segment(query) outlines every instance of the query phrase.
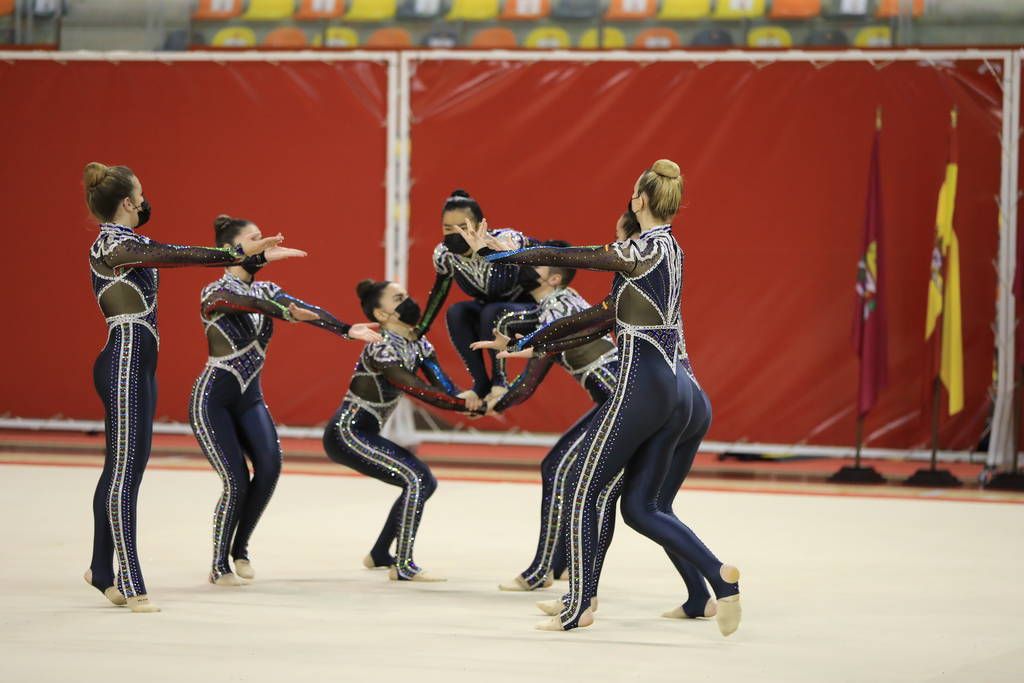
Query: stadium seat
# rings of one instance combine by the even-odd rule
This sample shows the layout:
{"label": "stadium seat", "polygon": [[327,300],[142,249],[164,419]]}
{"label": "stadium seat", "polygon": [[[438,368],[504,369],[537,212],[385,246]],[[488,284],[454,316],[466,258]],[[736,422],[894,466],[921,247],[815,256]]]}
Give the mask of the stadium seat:
{"label": "stadium seat", "polygon": [[396,0],[350,0],[349,9],[345,17],[345,21],[360,22],[382,22],[392,20],[396,14]]}
{"label": "stadium seat", "polygon": [[445,18],[448,21],[490,21],[498,18],[499,10],[499,0],[454,0],[451,8]]}
{"label": "stadium seat", "polygon": [[313,45],[317,47],[338,48],[350,48],[358,46],[359,42],[358,32],[348,27],[329,26],[323,34],[319,35],[314,38]]}
{"label": "stadium seat", "polygon": [[247,27],[239,27],[237,26],[224,28],[218,31],[214,36],[211,42],[212,46],[217,47],[256,47],[256,39],[254,31]]}
{"label": "stadium seat", "polygon": [[601,13],[601,0],[555,0],[552,10],[552,17],[558,19],[572,20],[589,19],[596,19]]}
{"label": "stadium seat", "polygon": [[714,18],[721,20],[730,20],[755,18],[764,16],[765,12],[765,0],[718,0],[715,7]]}
{"label": "stadium seat", "polygon": [[416,20],[433,19],[439,17],[445,9],[445,3],[440,0],[400,0],[396,14],[399,19],[410,20]]}
{"label": "stadium seat", "polygon": [[772,0],[769,16],[774,19],[807,19],[819,16],[821,14],[822,6],[821,0]]}
{"label": "stadium seat", "polygon": [[184,29],[177,29],[168,32],[162,46],[162,50],[167,51],[184,51],[188,49],[190,43],[188,30]]}
{"label": "stadium seat", "polygon": [[241,18],[248,21],[278,21],[289,18],[294,14],[295,6],[294,0],[250,0],[247,9]]}
{"label": "stadium seat", "polygon": [[402,28],[394,27],[386,27],[376,30],[367,40],[365,45],[371,47],[383,47],[390,48],[413,47],[412,39],[408,31]]}
{"label": "stadium seat", "polygon": [[471,47],[484,48],[514,48],[518,46],[518,42],[515,33],[506,28],[495,27],[485,29],[475,34],[471,42]]}
{"label": "stadium seat", "polygon": [[536,20],[549,16],[551,12],[551,0],[506,0],[500,18],[504,21],[513,21]]}
{"label": "stadium seat", "polygon": [[711,0],[662,0],[661,8],[657,16],[659,20],[666,21],[673,21],[701,19],[709,16],[711,12]]}
{"label": "stadium seat", "polygon": [[548,26],[535,29],[528,34],[524,42],[525,47],[533,49],[547,49],[568,48],[570,44],[570,39],[568,34],[563,28],[554,26]]}
{"label": "stadium seat", "polygon": [[5,16],[13,14],[15,6],[15,0],[0,0],[0,16]]}
{"label": "stadium seat", "polygon": [[868,15],[872,8],[872,0],[825,0],[822,10],[822,14],[826,16],[839,17],[864,17]]}
{"label": "stadium seat", "polygon": [[579,48],[588,49],[618,49],[626,47],[627,43],[625,36],[621,30],[613,27],[603,27],[603,36],[599,38],[598,28],[587,29],[580,38],[578,45]]}
{"label": "stadium seat", "polygon": [[456,47],[459,43],[459,37],[457,33],[450,31],[432,31],[421,38],[421,44],[423,47],[444,49]]}
{"label": "stadium seat", "polygon": [[843,47],[849,44],[848,38],[841,30],[835,29],[828,29],[824,30],[814,31],[806,38],[805,45],[813,47]]}
{"label": "stadium seat", "polygon": [[753,29],[748,33],[747,40],[748,47],[759,48],[787,48],[792,46],[792,37],[789,31],[783,27],[773,26],[761,26]]}
{"label": "stadium seat", "polygon": [[652,18],[655,14],[657,10],[657,0],[611,0],[608,9],[605,14],[605,19],[611,21],[623,21],[646,20]]}
{"label": "stadium seat", "polygon": [[860,29],[856,34],[854,38],[854,46],[862,48],[870,48],[891,47],[893,43],[891,29],[887,26],[873,26]]}
{"label": "stadium seat", "polygon": [[241,15],[243,7],[242,0],[200,0],[196,10],[192,15],[192,19],[198,21],[220,21],[236,17]]}
{"label": "stadium seat", "polygon": [[317,21],[333,19],[341,17],[345,9],[345,5],[344,0],[301,0],[299,7],[293,18],[300,21]]}
{"label": "stadium seat", "polygon": [[682,44],[677,33],[672,29],[664,27],[656,27],[643,30],[638,33],[634,39],[633,46],[638,48],[649,49],[669,49],[678,47]]}
{"label": "stadium seat", "polygon": [[309,47],[308,39],[305,33],[302,29],[291,26],[285,26],[273,29],[263,38],[262,47],[268,47],[286,49],[299,49]]}
{"label": "stadium seat", "polygon": [[924,10],[924,0],[892,0],[879,0],[876,16],[881,18],[898,16],[909,11],[915,17],[921,16]]}
{"label": "stadium seat", "polygon": [[690,44],[699,47],[718,47],[731,46],[735,43],[730,33],[724,29],[712,28],[701,30],[696,34]]}

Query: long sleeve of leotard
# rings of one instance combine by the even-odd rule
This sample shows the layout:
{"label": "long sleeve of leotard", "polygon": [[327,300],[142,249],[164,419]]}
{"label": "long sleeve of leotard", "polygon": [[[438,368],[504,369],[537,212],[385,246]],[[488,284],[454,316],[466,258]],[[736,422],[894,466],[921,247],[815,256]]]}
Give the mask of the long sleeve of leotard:
{"label": "long sleeve of leotard", "polygon": [[493,408],[498,413],[525,401],[530,397],[541,383],[555,362],[555,356],[546,355],[530,358],[523,370],[501,398],[495,404]]}
{"label": "long sleeve of leotard", "polygon": [[556,353],[594,341],[614,330],[615,314],[610,296],[599,304],[578,313],[561,318],[539,329],[518,341],[515,347],[520,350],[531,347],[538,353]]}
{"label": "long sleeve of leotard", "polygon": [[541,265],[605,271],[613,271],[631,274],[644,263],[659,257],[656,247],[649,245],[642,247],[635,241],[629,240],[597,246],[563,247],[540,246],[502,252],[487,252],[484,258],[493,263],[510,263],[524,265]]}
{"label": "long sleeve of leotard", "polygon": [[[509,338],[511,346],[515,344],[518,335],[525,336],[537,329],[540,313],[540,307],[536,307],[525,310],[511,310],[502,315],[497,321],[495,325],[497,332]],[[494,384],[507,385],[506,358],[495,358]]]}
{"label": "long sleeve of leotard", "polygon": [[110,268],[152,267],[163,268],[194,266],[220,266],[247,263],[261,264],[267,261],[262,254],[246,257],[240,246],[232,247],[216,247],[186,246],[165,244],[146,239],[124,239],[102,256],[102,261]]}
{"label": "long sleeve of leotard", "polygon": [[432,385],[441,389],[450,396],[454,396],[459,393],[458,389],[441,367],[438,361],[436,354],[432,354],[421,362],[421,369],[431,384]]}
{"label": "long sleeve of leotard", "polygon": [[447,410],[460,411],[467,411],[464,399],[453,396],[435,386],[424,381],[415,374],[398,365],[390,365],[380,370],[383,377],[392,385],[405,393],[433,406]]}
{"label": "long sleeve of leotard", "polygon": [[255,313],[267,315],[279,319],[292,321],[288,308],[273,300],[261,297],[240,294],[229,290],[225,288],[221,288],[209,293],[201,303],[201,309],[202,315],[207,317],[215,313]]}
{"label": "long sleeve of leotard", "polygon": [[414,329],[418,339],[426,334],[440,311],[452,286],[453,276],[449,273],[438,272],[433,286],[429,294],[420,320]]}
{"label": "long sleeve of leotard", "polygon": [[319,319],[310,321],[301,321],[308,324],[328,331],[348,340],[348,335],[351,325],[340,320],[326,310],[297,298],[280,289],[273,297],[273,301],[287,309],[291,303],[318,314]]}

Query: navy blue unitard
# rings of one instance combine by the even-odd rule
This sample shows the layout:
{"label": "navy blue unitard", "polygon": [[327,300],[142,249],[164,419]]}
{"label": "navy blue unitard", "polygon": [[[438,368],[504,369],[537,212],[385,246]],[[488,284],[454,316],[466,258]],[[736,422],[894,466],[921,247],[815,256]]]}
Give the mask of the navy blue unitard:
{"label": "navy blue unitard", "polygon": [[[607,308],[615,313],[615,329],[619,352],[620,371],[614,395],[602,405],[594,417],[581,448],[583,464],[573,497],[569,531],[570,587],[560,619],[564,629],[575,628],[594,595],[597,524],[596,499],[604,488],[625,467],[622,508],[625,522],[661,545],[666,551],[695,565],[719,598],[739,593],[738,585],[726,583],[720,576],[721,562],[673,513],[659,508],[656,500],[665,481],[677,446],[690,427],[701,392],[683,364],[680,311],[683,255],[668,225],[644,231],[636,239],[595,247],[539,247],[487,255],[490,260],[528,264],[615,271],[616,275]],[[546,335],[557,336],[560,326],[580,336],[597,332],[587,328],[586,314],[560,320],[520,342],[544,353]]]}
{"label": "navy blue unitard", "polygon": [[[443,243],[439,243],[433,253],[433,263],[436,274],[435,281],[425,305],[422,317],[416,328],[417,334],[421,336],[427,332],[441,309],[454,282],[471,300],[451,304],[446,315],[447,327],[453,344],[463,360],[473,380],[472,390],[480,397],[484,397],[497,382],[487,373],[483,352],[470,349],[471,343],[484,339],[491,339],[493,330],[499,318],[509,310],[526,310],[533,308],[535,304],[520,282],[520,267],[509,264],[492,264],[476,253],[467,256],[453,253]],[[526,246],[536,243],[518,231],[503,229],[491,231],[492,236],[510,240],[519,246]],[[490,352],[492,367],[496,367],[495,352]]]}
{"label": "navy blue unitard", "polygon": [[[395,566],[398,580],[412,580],[420,570],[413,560],[414,542],[425,504],[436,489],[437,483],[429,467],[411,452],[379,434],[404,392],[441,409],[465,411],[465,400],[456,397],[458,390],[439,366],[433,347],[425,337],[410,340],[384,329],[382,342],[368,343],[357,362],[346,396],[325,429],[323,440],[325,451],[333,461],[389,484],[401,487],[402,492],[392,507],[370,555],[376,566]],[[395,543],[395,556],[390,555],[391,543]],[[426,376],[427,382],[417,376],[418,371]]]}
{"label": "navy blue unitard", "polygon": [[[585,344],[531,358],[505,394],[494,404],[494,411],[501,412],[525,401],[535,392],[553,365],[560,364],[587,392],[596,403],[563,434],[541,462],[542,488],[540,527],[535,555],[529,566],[520,575],[521,582],[531,589],[545,586],[549,571],[559,576],[566,567],[564,533],[569,506],[565,505],[567,485],[572,478],[579,449],[591,418],[599,406],[612,395],[618,373],[618,357],[616,348],[610,336],[606,335]],[[497,331],[510,338],[532,332],[555,321],[588,309],[589,303],[572,288],[559,288],[546,296],[531,310],[508,313],[498,321]],[[614,532],[616,504],[621,480],[621,475],[612,481],[598,501],[599,532],[597,563],[602,564]],[[500,371],[504,377],[504,363],[499,361]]]}
{"label": "navy blue unitard", "polygon": [[[281,471],[282,455],[275,425],[264,399],[261,386],[262,369],[273,329],[273,319],[293,321],[288,306],[293,303],[318,314],[320,319],[308,322],[345,338],[350,327],[322,309],[292,297],[273,282],[243,280],[227,272],[223,277],[207,285],[201,292],[201,313],[209,348],[209,356],[206,366],[194,385],[190,402],[190,424],[204,454],[222,480],[222,493],[215,508],[213,524],[213,558],[210,581],[232,572],[227,560],[229,552],[234,559],[249,559],[248,542],[274,491]],[[253,475],[250,479],[246,458],[251,462]]]}
{"label": "navy blue unitard", "polygon": [[[139,561],[136,535],[138,490],[150,454],[157,395],[156,370],[159,341],[157,318],[158,268],[195,265],[219,266],[243,262],[241,248],[188,247],[158,243],[124,225],[104,223],[90,249],[90,266],[93,291],[108,326],[107,342],[93,366],[94,386],[104,406],[106,446],[104,465],[93,499],[94,535],[91,568],[93,585],[102,592],[113,585],[127,598],[147,594]],[[112,566],[116,555],[116,576]]]}

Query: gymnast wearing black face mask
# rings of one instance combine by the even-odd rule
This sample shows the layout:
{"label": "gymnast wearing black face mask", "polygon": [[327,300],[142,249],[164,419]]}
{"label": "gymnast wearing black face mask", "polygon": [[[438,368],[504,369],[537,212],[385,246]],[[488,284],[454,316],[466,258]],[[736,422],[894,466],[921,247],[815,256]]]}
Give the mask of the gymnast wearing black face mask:
{"label": "gymnast wearing black face mask", "polygon": [[[371,477],[402,488],[402,493],[393,505],[378,539],[364,561],[366,568],[388,568],[391,580],[442,581],[446,579],[420,569],[413,560],[413,545],[425,503],[435,490],[437,483],[428,466],[409,451],[379,434],[404,392],[443,410],[467,411],[467,404],[439,365],[433,347],[425,337],[417,336],[414,326],[420,318],[419,307],[398,282],[364,280],[357,285],[356,291],[366,318],[381,324],[382,340],[368,344],[359,358],[343,402],[328,424],[323,437],[325,451],[332,460]],[[393,542],[395,546],[394,556],[389,552]],[[417,372],[423,372],[427,381],[420,378]]]}
{"label": "gymnast wearing black face mask", "polygon": [[[510,311],[525,311],[533,308],[535,303],[520,278],[519,265],[487,263],[465,240],[459,230],[483,222],[484,214],[476,200],[463,190],[455,190],[445,201],[442,211],[443,241],[436,246],[433,256],[436,278],[421,318],[415,328],[419,337],[426,333],[439,313],[454,281],[471,300],[458,302],[449,307],[446,316],[447,325],[453,344],[463,360],[473,380],[473,387],[463,395],[472,409],[477,407],[482,399],[495,399],[506,390],[498,370],[493,351],[486,351],[491,357],[492,374],[488,374],[483,351],[470,349],[470,345],[479,340],[490,340],[497,320]],[[538,243],[515,230],[502,229],[487,232],[496,249],[517,249]]]}
{"label": "gymnast wearing black face mask", "polygon": [[[244,263],[226,268],[224,275],[202,289],[200,310],[209,348],[209,358],[193,389],[189,409],[190,423],[201,448],[224,485],[213,518],[213,559],[209,581],[220,586],[239,586],[243,580],[256,578],[248,553],[248,542],[275,489],[281,471],[282,455],[276,428],[262,394],[261,377],[274,319],[311,324],[343,338],[374,342],[382,339],[371,324],[348,325],[324,310],[293,297],[273,282],[254,280],[263,264]],[[214,222],[215,241],[219,247],[234,248],[236,244],[262,237],[259,227],[246,219],[220,215]],[[229,564],[229,552],[234,561],[234,573]],[[252,466],[252,478],[246,463],[247,457]]]}

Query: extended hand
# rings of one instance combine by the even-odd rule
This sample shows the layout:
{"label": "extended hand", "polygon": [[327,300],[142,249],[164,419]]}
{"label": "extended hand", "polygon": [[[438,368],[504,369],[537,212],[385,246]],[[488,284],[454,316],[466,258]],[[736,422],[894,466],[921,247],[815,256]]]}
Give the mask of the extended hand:
{"label": "extended hand", "polygon": [[520,351],[502,351],[497,354],[497,358],[521,358],[528,359],[534,357],[534,352],[533,347],[528,347]]}
{"label": "extended hand", "polygon": [[285,239],[281,233],[274,236],[258,239],[253,236],[241,241],[243,252],[246,256],[262,253],[275,246],[281,243]]}
{"label": "extended hand", "polygon": [[271,246],[263,252],[264,256],[268,262],[274,261],[278,261],[291,258],[299,258],[307,256],[307,252],[297,249],[278,246]]}
{"label": "extended hand", "polygon": [[379,327],[379,323],[358,323],[350,327],[348,334],[350,338],[359,340],[371,343],[383,341],[383,337],[376,331]]}
{"label": "extended hand", "polygon": [[464,399],[466,405],[467,411],[476,412],[483,406],[483,402],[479,396],[472,390],[466,390],[457,395],[458,398]]}
{"label": "extended hand", "polygon": [[493,329],[494,340],[482,340],[471,343],[470,348],[474,350],[492,349],[498,351],[503,351],[507,349],[510,341],[509,337]]}

